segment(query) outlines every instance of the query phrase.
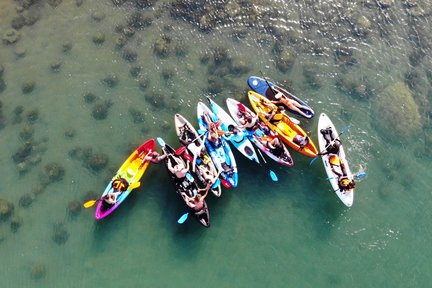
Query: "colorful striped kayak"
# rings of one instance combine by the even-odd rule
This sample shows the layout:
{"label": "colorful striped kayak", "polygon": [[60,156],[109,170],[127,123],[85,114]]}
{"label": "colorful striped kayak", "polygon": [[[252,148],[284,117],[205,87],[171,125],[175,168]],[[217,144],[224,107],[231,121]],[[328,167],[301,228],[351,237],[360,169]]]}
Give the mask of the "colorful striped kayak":
{"label": "colorful striped kayak", "polygon": [[[252,161],[254,161],[260,164],[257,154],[250,140],[248,139],[247,134],[240,130],[237,135],[231,135],[225,138],[232,143],[235,148],[247,158]],[[216,103],[212,99],[208,98],[208,103],[209,101],[210,108],[217,118],[221,120],[220,129],[224,132],[229,132],[229,127],[235,128],[238,125],[231,116]],[[229,135],[228,133],[223,136]]]}
{"label": "colorful striped kayak", "polygon": [[179,162],[186,166],[186,164],[181,156],[177,156],[174,149],[169,145],[164,142],[161,138],[157,138],[158,142],[161,145],[162,151],[168,155],[164,160],[168,173],[171,179],[175,186],[175,191],[183,200],[188,208],[189,211],[195,215],[200,224],[206,227],[210,227],[210,215],[208,207],[206,202],[204,200],[204,208],[199,211],[195,211],[187,205],[187,201],[182,195],[182,191],[190,197],[195,196],[199,188],[194,178],[190,175],[190,177],[178,178],[168,168],[168,164],[170,160],[175,162],[170,164],[174,165]]}
{"label": "colorful striped kayak", "polygon": [[[312,110],[312,109],[308,104],[297,97],[285,89],[271,82],[259,77],[255,76],[250,76],[247,81],[251,89],[270,100],[276,100],[275,95],[277,94],[276,90],[282,92],[284,96],[293,100],[294,100],[300,104],[306,106]],[[297,112],[292,110],[287,107],[290,112],[299,116],[304,117],[308,119],[312,118],[314,116],[314,112],[306,109],[301,109],[303,113],[304,113],[308,116],[306,117]]]}
{"label": "colorful striped kayak", "polygon": [[114,191],[113,184],[118,183],[115,181],[121,179],[123,182],[125,191],[118,195],[114,205],[109,204],[103,200],[98,201],[98,204],[96,208],[95,216],[96,220],[102,219],[112,213],[124,201],[134,188],[136,182],[139,182],[146,170],[150,162],[148,161],[142,161],[145,157],[155,150],[155,139],[150,139],[137,148],[120,167],[113,178],[112,178],[102,195],[101,199],[110,192]]}
{"label": "colorful striped kayak", "polygon": [[265,116],[278,107],[272,103],[268,99],[253,91],[248,91],[248,95],[251,105],[260,118],[273,132],[277,132],[279,137],[288,145],[297,151],[307,156],[312,157],[317,156],[318,151],[312,140],[300,126],[292,122],[286,114],[284,113],[281,120],[276,123],[271,123]]}
{"label": "colorful striped kayak", "polygon": [[[176,133],[179,139],[180,143],[186,147],[189,153],[195,160],[191,168],[193,173],[199,177],[197,177],[201,185],[199,186],[205,187],[207,184],[203,173],[210,173],[211,177],[215,178],[217,175],[217,170],[204,144],[204,141],[190,122],[186,118],[179,114],[175,114],[174,118]],[[221,184],[215,186],[217,187],[212,187],[211,191],[218,197],[222,196],[221,195]]]}
{"label": "colorful striped kayak", "polygon": [[[270,149],[266,144],[268,139],[273,139],[271,138],[277,137],[275,133],[270,130],[259,118],[255,125],[252,129],[246,129],[248,137],[252,143],[253,143],[263,152],[270,158],[280,164],[286,166],[293,166],[294,162],[286,145],[282,142],[283,149],[282,153],[278,153]],[[227,98],[226,103],[229,111],[235,121],[236,121],[237,125],[241,125],[240,120],[240,115],[239,107],[251,115],[257,116],[254,112],[244,105],[238,101],[231,98]]]}
{"label": "colorful striped kayak", "polygon": [[[354,188],[352,189],[341,191],[339,185],[339,179],[338,175],[333,172],[330,162],[331,157],[334,157],[335,154],[326,154],[321,156],[326,172],[332,188],[340,199],[346,206],[351,207],[353,203],[354,199]],[[327,148],[327,142],[321,130],[329,130],[328,132],[332,134],[334,139],[339,135],[334,125],[330,119],[325,113],[321,113],[319,118],[318,125],[318,138],[319,148],[321,152],[325,152]],[[338,159],[339,163],[344,163],[344,168],[346,176],[350,182],[354,177],[352,174],[347,162],[345,152],[342,144],[339,147]],[[340,164],[339,166],[334,169],[340,169]]]}
{"label": "colorful striped kayak", "polygon": [[[232,187],[236,187],[238,183],[238,173],[235,159],[231,149],[227,141],[222,137],[220,137],[220,145],[216,145],[212,143],[205,136],[205,144],[208,151],[217,169],[220,174],[221,178],[228,182]],[[206,112],[210,117],[213,122],[217,122],[219,120],[213,112],[202,102],[198,102],[197,107],[197,112],[198,122],[200,130],[207,130],[207,125],[203,117]]]}

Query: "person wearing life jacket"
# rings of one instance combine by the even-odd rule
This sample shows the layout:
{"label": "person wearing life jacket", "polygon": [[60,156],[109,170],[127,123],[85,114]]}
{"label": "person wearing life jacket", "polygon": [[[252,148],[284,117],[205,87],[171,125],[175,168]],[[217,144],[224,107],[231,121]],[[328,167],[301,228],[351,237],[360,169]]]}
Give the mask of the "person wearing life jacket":
{"label": "person wearing life jacket", "polygon": [[277,106],[277,108],[272,108],[274,109],[270,113],[266,115],[267,120],[271,123],[275,125],[283,119],[285,110],[284,106],[280,105],[282,106]]}
{"label": "person wearing life jacket", "polygon": [[104,196],[103,199],[105,203],[111,206],[115,204],[117,201],[117,197],[122,193],[128,189],[129,184],[127,180],[121,177],[119,177],[112,182],[112,187],[111,191]]}
{"label": "person wearing life jacket", "polygon": [[341,162],[339,157],[335,154],[333,154],[329,156],[329,162],[332,172],[338,176],[339,177],[346,175],[345,171],[344,166]]}
{"label": "person wearing life jacket", "polygon": [[344,164],[337,155],[332,155],[329,157],[329,161],[332,172],[338,176],[338,182],[339,188],[341,192],[348,190],[354,189],[355,187],[355,183],[354,179],[350,180],[347,175]]}
{"label": "person wearing life jacket", "polygon": [[350,180],[347,176],[343,176],[341,177],[340,177],[338,182],[339,188],[341,192],[354,189],[355,187],[355,183],[354,179]]}

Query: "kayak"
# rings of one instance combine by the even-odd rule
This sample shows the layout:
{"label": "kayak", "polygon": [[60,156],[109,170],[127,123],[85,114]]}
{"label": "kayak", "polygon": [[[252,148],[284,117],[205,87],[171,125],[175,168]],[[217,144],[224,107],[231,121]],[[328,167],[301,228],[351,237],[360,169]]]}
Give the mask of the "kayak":
{"label": "kayak", "polygon": [[[273,132],[277,132],[280,139],[284,141],[287,145],[291,147],[297,151],[307,156],[312,157],[317,156],[318,151],[312,140],[302,128],[298,125],[292,122],[284,112],[282,119],[276,123],[272,123],[266,119],[266,115],[278,107],[272,103],[268,99],[253,91],[249,91],[248,94],[249,100],[253,108],[260,118]],[[264,103],[265,105],[261,104]]]}
{"label": "kayak", "polygon": [[205,227],[210,227],[210,219],[209,208],[204,200],[204,207],[200,211],[196,211],[187,205],[187,200],[182,196],[181,192],[185,192],[189,197],[195,196],[199,188],[194,178],[190,174],[183,178],[177,178],[168,168],[168,164],[170,160],[175,162],[170,164],[174,165],[177,163],[181,163],[186,166],[186,164],[181,156],[177,156],[174,149],[169,145],[164,142],[161,138],[158,138],[158,143],[161,145],[162,151],[168,155],[164,160],[168,173],[170,177],[175,186],[175,191],[183,200],[191,213],[193,213],[201,224]]}
{"label": "kayak", "polygon": [[95,216],[96,220],[103,219],[117,209],[120,204],[127,198],[134,188],[138,187],[140,186],[135,184],[140,181],[148,166],[150,161],[143,161],[143,159],[155,149],[155,139],[150,139],[137,148],[134,152],[132,152],[125,162],[121,166],[108,184],[103,193],[101,199],[110,192],[114,191],[113,184],[116,180],[121,179],[126,180],[124,189],[126,190],[117,196],[115,204],[111,205],[102,200],[98,202],[96,209]]}
{"label": "kayak", "polygon": [[[192,166],[192,171],[197,177],[201,185],[200,186],[204,187],[207,185],[204,174],[208,171],[212,178],[217,178],[217,170],[208,153],[203,140],[196,130],[192,125],[186,118],[179,114],[175,114],[174,118],[176,133],[178,137],[181,144],[184,145],[189,153],[189,157],[193,157],[192,161],[195,160]],[[212,187],[211,191],[218,197],[222,196],[221,195],[221,184],[219,183],[216,187]]]}
{"label": "kayak", "polygon": [[[230,141],[237,150],[250,160],[260,164],[257,154],[251,142],[243,131],[239,131],[236,135],[230,134],[225,134],[224,137]],[[212,111],[221,122],[220,129],[224,132],[229,132],[230,125],[233,129],[238,125],[231,116],[216,103],[212,99],[208,98],[209,104]]]}
{"label": "kayak", "polygon": [[[252,129],[246,129],[249,140],[254,144],[271,159],[280,164],[286,166],[293,166],[294,162],[286,145],[282,142],[283,149],[283,153],[275,153],[274,151],[267,147],[266,143],[268,139],[271,139],[278,136],[269,129],[267,125],[263,123],[259,118],[255,125]],[[237,124],[237,125],[241,125],[240,120],[239,107],[244,110],[251,115],[256,115],[253,111],[238,101],[229,97],[226,102],[228,109],[231,115]]]}
{"label": "kayak", "polygon": [[[283,93],[284,96],[293,100],[294,100],[300,104],[306,106],[311,109],[312,109],[308,104],[297,97],[285,89],[279,86],[272,82],[266,80],[262,78],[255,76],[250,76],[247,81],[251,89],[270,100],[274,101],[276,100],[275,95],[277,94],[277,90]],[[286,107],[290,112],[299,116],[304,117],[308,119],[312,118],[314,116],[314,112],[303,108],[299,108],[302,112],[306,114],[306,117],[303,115]]]}
{"label": "kayak", "polygon": [[[329,181],[333,189],[339,198],[346,206],[351,207],[353,203],[354,197],[354,189],[340,191],[338,183],[339,181],[338,175],[333,172],[331,166],[330,161],[330,157],[335,154],[332,154],[321,155],[321,156]],[[330,129],[334,137],[338,137],[338,132],[330,119],[325,113],[321,113],[319,118],[318,125],[318,140],[319,148],[321,152],[326,152],[326,141],[323,134],[320,131],[323,129]],[[342,144],[341,146],[340,144],[339,149],[338,157],[342,163],[343,161],[346,175],[351,182],[354,177],[351,172],[347,162],[345,152]]]}
{"label": "kayak", "polygon": [[[205,145],[214,163],[216,168],[220,174],[221,178],[225,181],[229,183],[232,187],[236,187],[238,183],[238,173],[234,156],[230,147],[227,141],[222,137],[220,137],[220,144],[216,145],[210,142],[206,136],[205,139]],[[197,113],[199,128],[201,130],[207,130],[207,124],[204,120],[203,116],[205,112],[210,116],[212,121],[215,122],[219,120],[213,112],[202,102],[198,102],[197,107]]]}

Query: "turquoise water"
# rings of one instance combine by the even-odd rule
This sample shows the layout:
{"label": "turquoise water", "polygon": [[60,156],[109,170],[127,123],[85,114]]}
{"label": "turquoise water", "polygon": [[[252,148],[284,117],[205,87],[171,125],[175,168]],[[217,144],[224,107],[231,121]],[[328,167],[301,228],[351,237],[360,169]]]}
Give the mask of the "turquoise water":
{"label": "turquoise water", "polygon": [[[211,1],[196,6],[184,1],[157,1],[148,7],[138,8],[130,0],[119,6],[112,5],[123,1],[56,1],[40,1],[26,8],[25,1],[1,1],[0,6],[0,29],[2,38],[13,22],[21,36],[15,44],[0,43],[0,62],[5,88],[1,90],[0,171],[2,178],[0,199],[14,205],[13,213],[0,219],[0,277],[3,287],[182,287],[202,285],[218,287],[426,287],[431,280],[429,240],[431,236],[429,175],[431,154],[431,32],[429,27],[432,5],[424,1],[288,1]],[[339,130],[352,125],[342,139],[353,171],[366,170],[369,176],[358,183],[353,208],[345,208],[331,190],[320,160],[309,166],[310,159],[293,151],[295,167],[285,168],[269,163],[280,179],[272,182],[267,170],[249,162],[238,153],[239,188],[225,191],[220,199],[209,196],[211,228],[206,230],[193,220],[179,226],[176,221],[185,211],[163,168],[154,166],[143,176],[143,185],[108,219],[95,223],[93,208],[72,212],[69,207],[100,195],[114,172],[134,148],[149,138],[161,136],[169,143],[177,145],[172,117],[177,111],[193,122],[197,102],[209,95],[223,107],[226,96],[245,100],[248,75],[261,76],[261,72],[272,80],[283,83],[320,113],[327,112]],[[124,36],[127,21],[136,10],[142,13],[144,26],[129,37]],[[301,122],[316,143],[317,118]],[[38,15],[36,23],[19,27],[18,15]],[[109,162],[98,170],[88,168],[97,155]],[[26,157],[12,157],[26,145],[30,141],[32,149]],[[155,42],[168,44],[161,56],[154,52]],[[32,92],[23,93],[22,85],[28,81],[36,83]],[[108,111],[97,119],[92,115],[95,106]],[[131,67],[141,68],[137,76],[131,76]],[[105,41],[96,45],[92,39],[104,37]],[[127,41],[122,48],[118,44],[122,35]],[[95,95],[94,103],[85,98],[89,94]],[[123,59],[127,51],[130,60]]]}

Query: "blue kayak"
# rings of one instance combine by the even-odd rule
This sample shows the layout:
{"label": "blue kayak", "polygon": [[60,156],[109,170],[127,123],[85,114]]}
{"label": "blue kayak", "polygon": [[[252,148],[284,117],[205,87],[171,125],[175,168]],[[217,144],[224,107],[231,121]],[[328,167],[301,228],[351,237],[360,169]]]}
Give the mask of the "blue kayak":
{"label": "blue kayak", "polygon": [[[211,158],[217,169],[220,173],[220,177],[227,182],[233,187],[236,187],[238,183],[238,173],[237,169],[236,162],[231,149],[227,141],[221,136],[218,145],[216,145],[210,141],[205,136],[205,144]],[[214,113],[202,102],[198,102],[197,107],[197,113],[199,128],[201,130],[208,130],[207,124],[203,118],[204,113],[208,113],[213,123],[217,122],[219,120]]]}
{"label": "blue kayak", "polygon": [[[274,97],[277,95],[278,91],[283,93],[284,96],[290,99],[294,100],[300,104],[312,109],[308,104],[297,97],[283,88],[270,81],[266,81],[265,79],[255,76],[250,76],[247,81],[251,89],[257,93],[263,96],[272,101],[278,100]],[[306,116],[302,115],[296,111],[290,109],[286,107],[290,112],[296,115],[309,119],[314,116],[314,112],[307,109],[299,108]],[[271,87],[270,89],[269,84]]]}

